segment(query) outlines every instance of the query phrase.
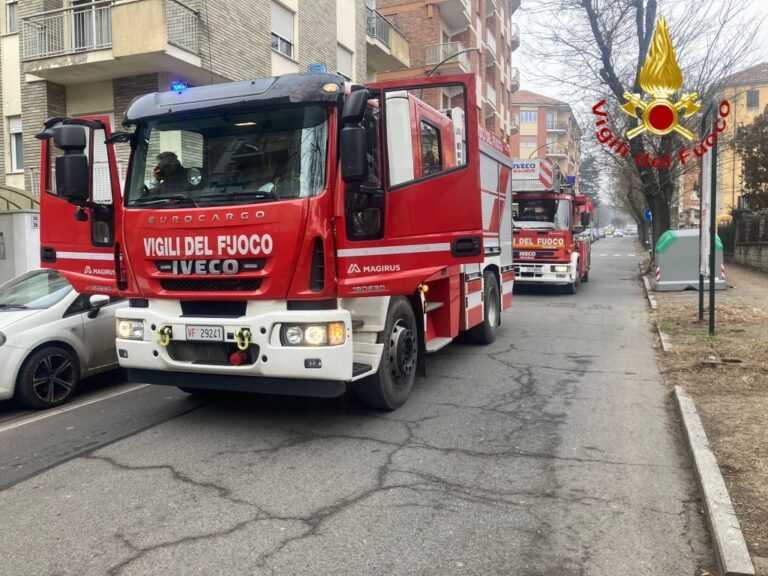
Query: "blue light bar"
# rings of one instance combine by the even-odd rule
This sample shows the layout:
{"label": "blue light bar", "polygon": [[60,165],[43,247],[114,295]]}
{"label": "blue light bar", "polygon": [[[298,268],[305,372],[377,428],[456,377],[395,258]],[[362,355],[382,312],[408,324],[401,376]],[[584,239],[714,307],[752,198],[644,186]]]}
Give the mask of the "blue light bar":
{"label": "blue light bar", "polygon": [[175,92],[181,93],[189,87],[188,83],[184,81],[176,80],[178,81],[174,81],[171,85],[171,90]]}

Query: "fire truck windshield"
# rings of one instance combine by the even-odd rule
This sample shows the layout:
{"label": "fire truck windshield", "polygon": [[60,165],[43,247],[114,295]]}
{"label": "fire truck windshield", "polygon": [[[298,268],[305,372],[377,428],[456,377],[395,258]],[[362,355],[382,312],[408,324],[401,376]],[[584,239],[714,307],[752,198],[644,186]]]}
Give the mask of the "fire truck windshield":
{"label": "fire truck windshield", "polygon": [[570,201],[566,199],[544,198],[536,198],[534,199],[519,199],[515,202],[517,209],[514,218],[516,227],[529,229],[536,228],[544,228],[558,230],[569,230],[571,209]]}
{"label": "fire truck windshield", "polygon": [[325,182],[328,132],[327,109],[319,106],[303,106],[278,109],[231,113],[223,112],[200,115],[181,115],[153,120],[139,125],[126,203],[130,207],[172,208],[177,207],[227,205],[282,201],[313,196],[321,192]]}

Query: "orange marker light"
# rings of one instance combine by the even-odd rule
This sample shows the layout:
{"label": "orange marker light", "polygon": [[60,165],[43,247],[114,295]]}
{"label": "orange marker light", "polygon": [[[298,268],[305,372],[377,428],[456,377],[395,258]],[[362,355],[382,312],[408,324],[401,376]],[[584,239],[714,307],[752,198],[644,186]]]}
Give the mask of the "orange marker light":
{"label": "orange marker light", "polygon": [[344,323],[336,322],[328,324],[328,345],[340,345],[344,343],[346,339],[346,327]]}

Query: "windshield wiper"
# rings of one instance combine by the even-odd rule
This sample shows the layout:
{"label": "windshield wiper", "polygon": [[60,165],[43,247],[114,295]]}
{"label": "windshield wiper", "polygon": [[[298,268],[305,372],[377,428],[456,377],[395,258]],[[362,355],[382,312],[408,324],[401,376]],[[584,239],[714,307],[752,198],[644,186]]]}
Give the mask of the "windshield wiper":
{"label": "windshield wiper", "polygon": [[208,200],[220,200],[224,201],[229,200],[236,200],[245,197],[259,199],[266,199],[281,200],[275,193],[271,191],[254,190],[252,191],[230,192],[207,194],[196,198],[201,201]]}
{"label": "windshield wiper", "polygon": [[133,201],[133,206],[145,206],[163,204],[171,204],[175,206],[181,206],[190,204],[199,207],[196,200],[178,193],[177,195],[161,197],[147,197],[139,198]]}
{"label": "windshield wiper", "polygon": [[24,310],[29,309],[28,306],[21,304],[0,304],[0,309],[19,309]]}

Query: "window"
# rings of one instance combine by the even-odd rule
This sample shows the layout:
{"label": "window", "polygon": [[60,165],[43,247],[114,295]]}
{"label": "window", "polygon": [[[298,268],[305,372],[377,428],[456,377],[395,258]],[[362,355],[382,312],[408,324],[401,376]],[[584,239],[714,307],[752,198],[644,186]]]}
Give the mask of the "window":
{"label": "window", "polygon": [[548,110],[547,115],[547,129],[551,129],[555,128],[556,122],[555,117],[555,113]]}
{"label": "window", "polygon": [[271,23],[272,37],[271,44],[273,49],[291,58],[294,58],[294,13],[276,2],[273,1],[271,5]]}
{"label": "window", "polygon": [[538,140],[537,136],[520,136],[520,148],[536,148]]}
{"label": "window", "polygon": [[759,90],[751,90],[746,92],[747,102],[747,108],[759,108]]}
{"label": "window", "polygon": [[346,78],[346,79],[351,81],[353,69],[353,53],[340,45],[337,45],[337,72]]}
{"label": "window", "polygon": [[6,28],[5,32],[9,34],[18,32],[18,0],[6,0]]}
{"label": "window", "polygon": [[537,123],[537,111],[533,110],[520,110],[520,123]]}
{"label": "window", "polygon": [[442,153],[439,129],[424,120],[420,121],[421,138],[422,176],[430,175],[439,172],[443,169],[442,164]]}
{"label": "window", "polygon": [[20,172],[24,171],[23,152],[22,125],[21,116],[13,116],[8,118],[10,144],[11,166],[11,172]]}

